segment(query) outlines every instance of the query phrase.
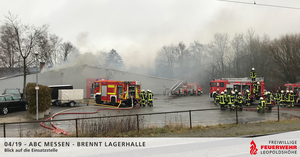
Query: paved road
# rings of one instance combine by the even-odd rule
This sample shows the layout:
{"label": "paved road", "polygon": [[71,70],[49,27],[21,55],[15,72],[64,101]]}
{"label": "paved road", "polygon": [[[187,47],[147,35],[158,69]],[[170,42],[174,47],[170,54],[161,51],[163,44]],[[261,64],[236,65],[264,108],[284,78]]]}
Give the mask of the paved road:
{"label": "paved road", "polygon": [[[201,109],[207,109],[218,108],[207,95],[179,97],[172,99],[168,97],[160,95],[155,97],[154,103],[154,107],[140,107],[139,109],[131,110],[101,110],[97,113],[93,114],[70,114],[57,116],[53,119],[67,119],[87,117],[95,117],[106,116],[121,115],[136,114],[160,112],[183,111]],[[192,126],[201,125],[213,125],[229,123],[236,123],[236,112],[228,110],[223,111],[219,110],[199,111],[191,112],[192,122]],[[170,124],[178,124],[186,126],[189,126],[189,112],[183,113],[161,114],[140,116],[139,119],[140,123],[140,127],[163,126]],[[252,111],[245,111],[238,111],[238,121],[241,123],[271,120],[277,120],[278,116],[277,109],[263,114]],[[36,129],[48,130],[42,128],[39,123],[31,124],[28,123],[20,125],[6,125],[6,136],[25,136],[34,134]],[[74,112],[79,113],[94,112],[99,109],[103,109],[107,107],[92,105],[81,104],[75,107],[51,106],[52,111],[51,114],[52,115],[58,112]],[[17,111],[7,114],[9,115],[0,115],[0,123],[6,122],[11,122],[11,118],[17,121],[25,121],[30,119],[24,118],[26,114],[26,111]],[[75,121],[60,121],[54,123],[56,126],[69,132],[75,131]],[[300,111],[299,107],[298,110],[290,111],[292,110],[280,110],[281,115],[280,119],[284,119],[291,114],[297,116]],[[85,123],[86,124],[96,123],[92,120],[85,120],[83,124],[81,122],[79,127],[83,128]],[[3,127],[1,124],[0,129],[0,136],[3,136]],[[45,125],[51,126],[48,121]],[[119,120],[123,118],[114,118]],[[97,119],[98,123],[101,119]],[[131,121],[135,123],[133,125],[137,122]]]}

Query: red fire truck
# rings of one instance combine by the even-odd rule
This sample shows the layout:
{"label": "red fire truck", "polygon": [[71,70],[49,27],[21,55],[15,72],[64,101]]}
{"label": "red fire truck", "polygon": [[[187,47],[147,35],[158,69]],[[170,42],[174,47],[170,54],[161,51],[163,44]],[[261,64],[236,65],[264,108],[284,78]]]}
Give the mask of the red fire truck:
{"label": "red fire truck", "polygon": [[256,82],[259,82],[260,84],[258,93],[256,97],[255,96],[253,93],[253,88],[254,88],[250,78],[244,77],[246,78],[227,78],[217,79],[213,79],[210,84],[210,91],[209,95],[212,99],[214,93],[218,91],[216,90],[219,89],[219,93],[223,92],[225,89],[229,92],[233,90],[236,90],[241,93],[244,94],[245,90],[248,89],[251,93],[251,97],[252,101],[258,100],[259,98],[259,97],[263,96],[265,90],[265,86],[264,79],[262,78],[256,78]]}
{"label": "red fire truck", "polygon": [[196,95],[200,96],[202,94],[202,90],[201,83],[190,83],[192,84],[187,84],[187,91],[189,95]]}
{"label": "red fire truck", "polygon": [[182,84],[179,84],[177,89],[175,89],[172,93],[171,91],[171,95],[181,96],[192,95],[200,95],[202,94],[202,90],[201,83],[194,83],[186,84],[186,82],[182,82]]}
{"label": "red fire truck", "polygon": [[136,99],[140,99],[141,87],[141,83],[138,81],[124,81],[104,80],[98,80],[93,83],[94,95],[96,104],[101,104],[104,102],[110,102],[113,106],[117,105],[121,103],[123,103],[127,106],[131,106],[137,103]]}

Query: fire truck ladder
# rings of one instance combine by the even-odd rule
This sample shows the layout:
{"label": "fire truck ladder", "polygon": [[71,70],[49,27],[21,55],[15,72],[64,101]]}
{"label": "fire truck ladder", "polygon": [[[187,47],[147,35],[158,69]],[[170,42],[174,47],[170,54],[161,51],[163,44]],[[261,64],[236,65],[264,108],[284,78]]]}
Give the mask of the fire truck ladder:
{"label": "fire truck ladder", "polygon": [[183,82],[185,82],[183,80],[179,80],[178,82],[171,87],[168,94],[170,95],[174,93],[177,89],[181,87]]}

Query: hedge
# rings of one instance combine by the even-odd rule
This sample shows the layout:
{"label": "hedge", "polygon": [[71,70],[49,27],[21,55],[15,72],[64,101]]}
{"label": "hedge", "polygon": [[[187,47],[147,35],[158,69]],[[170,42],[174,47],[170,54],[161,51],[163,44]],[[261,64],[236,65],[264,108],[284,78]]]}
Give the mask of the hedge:
{"label": "hedge", "polygon": [[[39,112],[43,112],[50,108],[51,106],[51,95],[52,89],[47,86],[42,85],[38,85],[39,88],[38,93],[38,110]],[[27,98],[28,102],[28,113],[32,114],[36,114],[36,93],[35,86],[36,88],[36,83],[28,83],[26,87]]]}

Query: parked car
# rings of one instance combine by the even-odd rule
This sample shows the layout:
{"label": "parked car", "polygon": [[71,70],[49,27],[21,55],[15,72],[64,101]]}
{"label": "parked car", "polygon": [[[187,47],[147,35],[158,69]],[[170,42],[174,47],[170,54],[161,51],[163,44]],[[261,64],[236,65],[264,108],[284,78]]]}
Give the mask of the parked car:
{"label": "parked car", "polygon": [[16,109],[20,109],[27,110],[28,108],[28,104],[27,102],[20,99],[19,98],[19,97],[13,95],[9,95],[7,94],[5,95],[0,95],[0,110],[2,114],[6,115],[7,113]]}
{"label": "parked car", "polygon": [[22,95],[19,89],[17,88],[7,88],[7,90],[6,88],[2,94],[3,95],[5,95],[9,94],[14,96],[15,100],[18,100],[16,99],[20,100],[21,99]]}

